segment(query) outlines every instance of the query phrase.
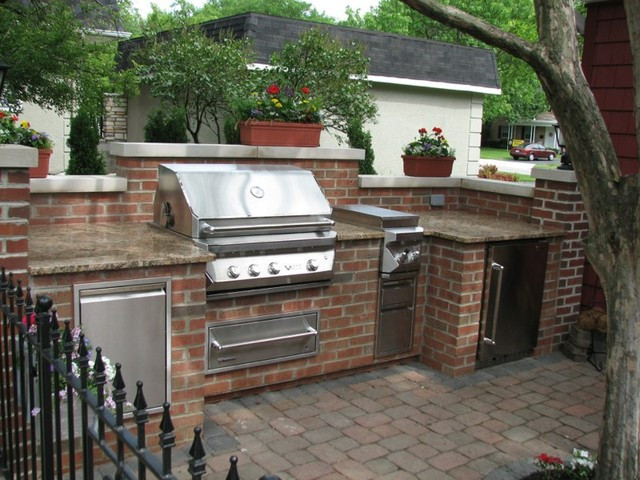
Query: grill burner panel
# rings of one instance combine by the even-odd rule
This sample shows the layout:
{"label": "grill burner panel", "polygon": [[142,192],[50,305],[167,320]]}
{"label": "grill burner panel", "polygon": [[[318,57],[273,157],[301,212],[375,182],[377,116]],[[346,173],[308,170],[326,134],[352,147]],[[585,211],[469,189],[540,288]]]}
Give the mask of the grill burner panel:
{"label": "grill burner panel", "polygon": [[332,279],[335,253],[336,233],[331,230],[334,221],[326,218],[332,211],[311,172],[292,166],[206,164],[202,165],[180,164],[170,165],[159,165],[158,187],[154,201],[154,223],[177,233],[191,238],[200,246],[217,255],[216,259],[207,265],[208,297],[245,295],[264,290],[283,290],[316,286],[328,283]]}

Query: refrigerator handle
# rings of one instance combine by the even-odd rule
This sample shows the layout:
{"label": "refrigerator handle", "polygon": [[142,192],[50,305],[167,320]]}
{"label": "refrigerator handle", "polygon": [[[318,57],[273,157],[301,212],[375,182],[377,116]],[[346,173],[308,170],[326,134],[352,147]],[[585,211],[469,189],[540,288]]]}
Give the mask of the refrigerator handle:
{"label": "refrigerator handle", "polygon": [[499,310],[501,295],[502,279],[504,268],[505,267],[493,261],[492,260],[491,267],[492,271],[494,271],[498,273],[497,283],[493,313],[491,333],[490,337],[485,336],[483,339],[483,342],[490,345],[495,345],[495,340],[499,314]]}

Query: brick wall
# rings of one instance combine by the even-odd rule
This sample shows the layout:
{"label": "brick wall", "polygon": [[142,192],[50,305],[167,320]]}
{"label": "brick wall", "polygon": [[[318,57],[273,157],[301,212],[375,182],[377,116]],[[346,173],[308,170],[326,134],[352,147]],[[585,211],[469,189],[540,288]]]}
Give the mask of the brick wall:
{"label": "brick wall", "polygon": [[29,205],[30,196],[29,183],[29,171],[25,168],[20,169],[0,169],[0,265],[16,275],[16,279],[25,277],[28,264],[28,230],[30,210]]}
{"label": "brick wall", "polygon": [[[203,424],[204,336],[205,312],[205,276],[203,263],[196,265],[175,265],[164,267],[129,269],[109,271],[31,276],[32,294],[46,294],[53,298],[55,307],[58,311],[60,320],[73,319],[73,285],[85,283],[171,276],[171,339],[171,380],[172,384],[171,403],[171,416],[176,432],[178,444],[188,445],[193,439],[193,428]],[[157,444],[158,427],[161,415],[156,413],[152,418],[152,425],[147,427],[150,437],[150,445]],[[135,385],[127,385],[125,389],[128,401],[133,401],[136,391]],[[119,360],[109,356],[108,348],[102,352],[114,362]],[[91,339],[94,346],[100,346],[99,341]]]}
{"label": "brick wall", "polygon": [[485,244],[463,244],[449,240],[432,237],[428,243],[427,268],[427,287],[424,324],[422,331],[422,339],[421,361],[427,365],[437,369],[449,375],[456,376],[473,372],[475,368],[484,274]]}
{"label": "brick wall", "polygon": [[[319,311],[319,353],[315,356],[245,369],[208,375],[205,382],[205,393],[207,397],[221,395],[238,394],[244,390],[325,375],[347,370],[368,367],[380,363],[418,355],[418,346],[408,353],[375,358],[373,352],[379,281],[378,274],[380,251],[380,240],[339,241],[336,253],[336,274],[332,286],[249,297],[209,301],[207,312],[207,324],[299,312]],[[414,337],[419,339],[421,315],[417,313]],[[423,274],[419,283],[423,291],[425,279]]]}
{"label": "brick wall", "polygon": [[539,222],[543,227],[562,229],[566,230],[566,235],[562,240],[560,254],[560,265],[558,273],[555,331],[557,338],[552,342],[555,346],[561,342],[560,337],[567,333],[570,325],[575,321],[580,309],[585,258],[583,242],[588,234],[588,224],[582,200],[576,183],[566,183],[557,181],[538,179],[536,183],[535,196],[532,209],[532,219]]}

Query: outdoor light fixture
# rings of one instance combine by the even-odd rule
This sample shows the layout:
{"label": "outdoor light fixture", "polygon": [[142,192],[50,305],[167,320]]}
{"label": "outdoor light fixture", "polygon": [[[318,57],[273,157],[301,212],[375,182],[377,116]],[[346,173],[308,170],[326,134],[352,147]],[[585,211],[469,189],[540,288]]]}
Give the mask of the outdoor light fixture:
{"label": "outdoor light fixture", "polygon": [[0,61],[0,99],[2,96],[3,90],[6,77],[9,66],[6,64],[1,60]]}
{"label": "outdoor light fixture", "polygon": [[565,145],[560,143],[560,127],[558,123],[553,125],[554,128],[557,142],[561,149],[562,154],[561,157],[561,165],[556,168],[562,170],[574,170],[571,162],[570,157]]}

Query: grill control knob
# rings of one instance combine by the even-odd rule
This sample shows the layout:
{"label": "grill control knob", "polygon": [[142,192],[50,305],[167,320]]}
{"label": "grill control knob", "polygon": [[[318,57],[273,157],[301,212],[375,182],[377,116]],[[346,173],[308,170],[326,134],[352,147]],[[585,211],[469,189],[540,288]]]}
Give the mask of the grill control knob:
{"label": "grill control knob", "polygon": [[271,262],[268,267],[268,269],[269,273],[275,275],[280,273],[281,269],[280,265],[276,262]]}
{"label": "grill control knob", "polygon": [[236,266],[231,266],[227,268],[227,276],[234,279],[239,277],[240,275],[240,271],[238,267]]}
{"label": "grill control knob", "polygon": [[315,259],[309,259],[306,265],[307,270],[310,271],[314,271],[318,270],[319,266],[319,262]]}
{"label": "grill control knob", "polygon": [[251,264],[248,268],[248,272],[250,276],[255,277],[259,276],[261,273],[260,266],[256,264]]}

